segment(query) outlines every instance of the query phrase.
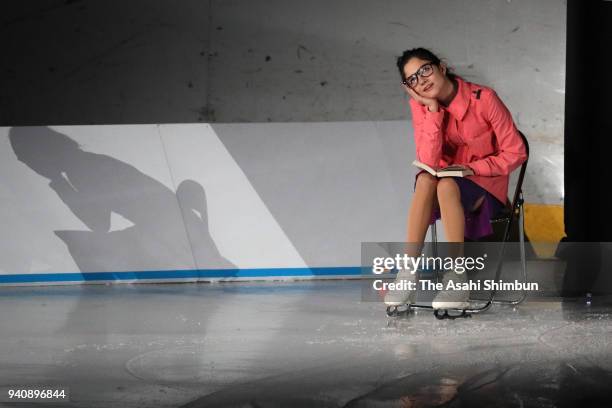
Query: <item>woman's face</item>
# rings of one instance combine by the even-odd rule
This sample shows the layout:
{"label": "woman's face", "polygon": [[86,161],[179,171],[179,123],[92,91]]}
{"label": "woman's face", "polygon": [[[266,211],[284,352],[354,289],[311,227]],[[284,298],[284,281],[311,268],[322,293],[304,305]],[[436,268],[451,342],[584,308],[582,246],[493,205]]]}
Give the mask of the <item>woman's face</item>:
{"label": "woman's face", "polygon": [[[431,75],[424,77],[420,75],[416,75],[418,82],[416,82],[412,88],[419,94],[428,98],[436,98],[440,93],[445,83],[446,79],[445,73],[446,69],[444,63],[440,63],[441,67],[431,63]],[[404,75],[407,80],[426,64],[431,62],[417,57],[413,57],[404,65]],[[426,71],[427,67],[426,67],[421,71]]]}

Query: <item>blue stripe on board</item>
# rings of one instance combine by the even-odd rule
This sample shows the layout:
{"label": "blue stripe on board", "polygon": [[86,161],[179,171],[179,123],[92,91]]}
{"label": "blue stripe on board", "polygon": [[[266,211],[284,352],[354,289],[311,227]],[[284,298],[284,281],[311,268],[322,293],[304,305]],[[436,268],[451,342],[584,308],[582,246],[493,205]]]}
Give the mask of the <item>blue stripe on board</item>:
{"label": "blue stripe on board", "polygon": [[150,279],[220,278],[279,277],[310,276],[343,275],[361,275],[361,267],[315,267],[313,268],[263,268],[241,269],[218,269],[196,270],[175,270],[153,271],[71,273],[30,274],[0,275],[0,284],[5,283],[57,282],[129,280]]}

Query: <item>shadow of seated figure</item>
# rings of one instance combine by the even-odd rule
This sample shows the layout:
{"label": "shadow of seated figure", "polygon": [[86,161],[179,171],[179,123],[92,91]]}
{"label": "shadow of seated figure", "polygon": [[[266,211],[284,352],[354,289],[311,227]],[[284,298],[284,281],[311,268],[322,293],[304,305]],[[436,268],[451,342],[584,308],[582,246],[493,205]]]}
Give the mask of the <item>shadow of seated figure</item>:
{"label": "shadow of seated figure", "polygon": [[[49,186],[59,198],[86,227],[81,230],[59,230],[54,233],[64,242],[81,272],[108,272],[172,270],[197,268],[201,265],[225,268],[234,266],[220,255],[208,231],[205,196],[202,186],[191,180],[184,181],[179,188],[180,195],[177,206],[177,195],[164,184],[127,163],[110,156],[82,150],[76,141],[65,135],[46,127],[11,128],[9,135],[10,141],[17,158],[41,176],[49,179]],[[112,226],[112,219],[121,221],[119,226]],[[187,216],[195,210],[199,213],[199,217]],[[198,263],[194,262],[194,253],[198,253]],[[190,243],[185,230],[195,241]]]}

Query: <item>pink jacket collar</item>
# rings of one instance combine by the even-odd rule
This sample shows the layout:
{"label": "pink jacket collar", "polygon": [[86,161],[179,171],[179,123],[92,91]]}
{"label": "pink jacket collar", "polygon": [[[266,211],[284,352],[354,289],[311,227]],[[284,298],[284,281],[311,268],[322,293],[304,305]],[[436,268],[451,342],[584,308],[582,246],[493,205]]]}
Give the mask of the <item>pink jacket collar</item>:
{"label": "pink jacket collar", "polygon": [[449,112],[458,120],[462,120],[466,113],[470,103],[471,95],[471,88],[469,84],[459,76],[455,76],[458,83],[458,89],[457,93],[453,99],[448,106],[442,108]]}

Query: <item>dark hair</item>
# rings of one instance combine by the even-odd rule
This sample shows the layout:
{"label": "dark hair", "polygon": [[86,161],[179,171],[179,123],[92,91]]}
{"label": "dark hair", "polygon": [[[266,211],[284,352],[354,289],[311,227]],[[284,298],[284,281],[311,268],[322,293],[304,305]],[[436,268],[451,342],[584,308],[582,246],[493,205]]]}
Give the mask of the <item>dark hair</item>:
{"label": "dark hair", "polygon": [[[425,48],[419,47],[420,48],[415,48],[404,51],[402,55],[397,58],[397,66],[399,70],[402,83],[406,78],[403,70],[405,65],[408,63],[411,58],[416,57],[420,59],[428,61],[440,67],[441,60],[434,53],[429,50]],[[453,81],[457,75],[451,71],[451,69],[447,67],[446,75]]]}

